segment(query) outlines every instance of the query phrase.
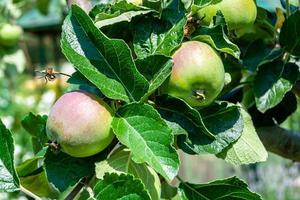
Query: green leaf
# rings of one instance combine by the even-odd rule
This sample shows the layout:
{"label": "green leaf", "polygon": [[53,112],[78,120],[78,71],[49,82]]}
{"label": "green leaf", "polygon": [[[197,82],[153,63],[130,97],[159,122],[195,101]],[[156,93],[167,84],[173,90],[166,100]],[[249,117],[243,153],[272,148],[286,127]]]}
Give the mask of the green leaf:
{"label": "green leaf", "polygon": [[217,156],[232,164],[236,165],[249,164],[266,161],[268,154],[265,148],[259,138],[254,127],[252,122],[251,117],[243,108],[240,108],[242,116],[243,116],[244,125],[243,132],[240,138],[234,143],[230,145],[227,149],[223,151],[219,154]]}
{"label": "green leaf", "polygon": [[248,111],[252,117],[252,120],[256,128],[260,127],[273,126],[277,126],[277,125],[282,123],[291,115],[297,110],[298,104],[296,95],[291,91],[286,94],[281,102],[273,108],[269,109],[264,114],[257,110],[256,106],[252,106]]}
{"label": "green leaf", "polygon": [[280,33],[280,43],[287,51],[296,56],[300,56],[300,11],[298,10],[290,16],[289,17],[284,23]]}
{"label": "green leaf", "polygon": [[188,132],[178,124],[175,122],[173,122],[166,120],[165,121],[168,126],[172,131],[172,134],[175,136],[179,135],[183,135],[187,136],[188,134]]}
{"label": "green leaf", "polygon": [[192,40],[196,40],[204,42],[209,44],[216,49],[221,52],[227,53],[235,57],[235,58],[239,59],[241,53],[239,47],[233,43],[229,40],[226,34],[226,30],[227,30],[224,16],[220,13],[218,11],[217,16],[217,17],[221,18],[216,20],[224,21],[224,24],[218,24],[212,27],[201,27],[195,30],[192,35]]}
{"label": "green leaf", "polygon": [[68,87],[68,91],[81,90],[87,91],[91,93],[95,94],[101,98],[103,98],[105,97],[97,87],[91,83],[88,79],[83,76],[80,72],[76,71],[77,72],[73,73],[71,77],[70,77],[67,82],[71,85]]}
{"label": "green leaf", "polygon": [[185,10],[190,10],[191,6],[192,6],[194,1],[192,0],[181,0],[182,4],[183,3]]}
{"label": "green leaf", "polygon": [[95,23],[96,27],[101,28],[110,25],[125,21],[130,22],[133,18],[141,15],[145,15],[154,11],[147,8],[134,5],[135,4],[128,3],[124,0],[118,2],[114,4],[102,4],[95,6],[91,12],[91,14],[94,18]]}
{"label": "green leaf", "polygon": [[113,200],[150,200],[150,198],[144,187],[144,186],[140,180],[135,178],[131,175],[121,174],[120,175],[114,174],[105,174],[103,180],[98,181],[98,182],[94,188],[95,198],[95,199],[100,200],[106,199]]}
{"label": "green leaf", "polygon": [[44,160],[46,174],[50,182],[54,184],[55,187],[61,191],[65,191],[68,187],[76,184],[81,178],[93,175],[94,173],[94,162],[104,160],[107,156],[108,152],[106,151],[101,152],[101,153],[91,157],[82,158],[78,158],[72,157],[62,152],[55,154],[52,151],[48,150],[45,156],[45,162]]}
{"label": "green leaf", "polygon": [[247,49],[246,53],[243,59],[243,63],[246,68],[251,71],[254,72],[258,69],[260,65],[262,65],[268,62],[271,62],[279,58],[284,52],[282,48],[271,48],[261,40],[256,40],[258,41],[253,42]]}
{"label": "green leaf", "polygon": [[179,169],[179,159],[175,149],[172,147],[173,137],[171,131],[154,108],[149,105],[138,103],[133,103],[120,108],[117,112],[113,120],[112,125],[113,130],[120,142],[128,147],[131,151],[133,155],[133,160],[138,163],[146,162],[157,172],[170,182],[177,174]]}
{"label": "green leaf", "polygon": [[123,13],[118,16],[104,20],[99,21],[95,23],[96,27],[101,28],[110,25],[115,24],[121,22],[130,22],[134,17],[142,15],[145,15],[153,11],[149,10],[142,10],[140,11],[130,11]]}
{"label": "green leaf", "polygon": [[46,125],[47,117],[45,114],[44,116],[38,115],[34,115],[34,114],[30,112],[21,122],[22,125],[25,130],[32,136],[32,140],[34,145],[34,151],[37,152],[43,148],[46,144],[48,141],[48,139],[46,133]]}
{"label": "green leaf", "polygon": [[135,52],[138,58],[144,58],[156,54],[160,54],[168,56],[172,55],[172,51],[181,44],[184,34],[183,30],[186,23],[186,18],[182,18],[179,22],[173,25],[171,23],[153,18],[152,18],[142,20],[135,25],[133,43]]}
{"label": "green leaf", "polygon": [[183,4],[184,0],[170,0],[166,1],[163,1],[161,4],[162,7],[161,14],[160,18],[165,21],[167,21],[174,25],[179,23],[184,19],[185,19],[186,12],[185,8],[186,4],[185,5]]}
{"label": "green leaf", "polygon": [[161,187],[161,199],[166,200],[164,199],[171,200],[176,200],[175,196],[178,195],[178,188],[173,186],[172,186],[166,182],[162,182]]}
{"label": "green leaf", "polygon": [[41,172],[24,177],[20,177],[20,181],[22,186],[31,192],[41,197],[54,199],[58,199],[59,195],[59,193],[48,181],[45,171],[41,171]]}
{"label": "green leaf", "polygon": [[0,119],[0,145],[1,143],[0,150],[0,192],[11,192],[19,190],[19,180],[16,172],[14,166],[14,143],[11,132],[4,125]]}
{"label": "green leaf", "polygon": [[224,32],[222,26],[219,25],[211,28],[206,27],[202,27],[192,34],[196,36],[192,38],[194,39],[193,40],[201,41],[209,44],[216,49],[221,52],[227,53],[233,56],[238,59],[239,59],[240,55],[240,52],[239,47],[230,41]]}
{"label": "green leaf", "polygon": [[[196,130],[200,133],[206,134],[206,136],[212,139],[215,139],[215,137],[206,127],[202,119],[202,117],[198,111],[190,106],[182,100],[181,100],[177,98],[165,95],[156,98],[156,102],[158,110],[164,119],[168,121],[169,123],[171,122],[175,123],[179,126],[182,125],[182,127],[187,127],[183,124],[188,123],[192,123],[195,127]],[[191,130],[187,129],[185,130],[188,132]],[[179,130],[181,132],[185,135],[185,132],[183,132]],[[178,129],[178,127],[175,128]]]}
{"label": "green leaf", "polygon": [[188,133],[188,138],[183,135],[179,135],[177,141],[179,148],[180,148],[187,153],[192,154],[199,154],[203,153],[218,154],[232,143],[236,141],[241,135],[243,130],[243,119],[240,113],[238,106],[225,102],[220,102],[212,105],[199,110],[203,121],[208,130],[215,136],[215,139],[208,137],[197,129],[193,123],[188,122],[182,123],[183,122],[178,122]]}
{"label": "green leaf", "polygon": [[160,180],[158,176],[152,168],[148,167],[145,163],[141,164],[138,164],[132,161],[131,157],[131,153],[128,149],[124,149],[118,148],[107,160],[96,163],[96,177],[99,179],[103,179],[105,173],[115,173],[120,174],[124,173],[133,175],[136,178],[141,180],[144,185],[146,190],[148,191],[150,195],[152,200],[159,200],[161,191]]}
{"label": "green leaf", "polygon": [[94,25],[92,21],[86,13],[82,9],[77,6],[73,5],[69,14],[64,22],[61,43],[61,45],[63,52],[67,58],[76,68],[82,74],[91,82],[98,87],[103,94],[112,99],[121,100],[128,102],[134,101],[138,101],[148,90],[149,85],[147,81],[137,70],[132,57],[131,52],[127,44],[122,40],[108,38],[98,29]]}
{"label": "green leaf", "polygon": [[99,2],[99,4],[96,4],[89,13],[89,15],[95,22],[112,17],[113,17],[125,12],[130,11],[149,10],[148,8],[135,5],[131,3],[129,3],[125,0],[121,0],[119,1],[114,1],[108,2],[102,3],[104,2]]}
{"label": "green leaf", "polygon": [[299,73],[299,68],[296,64],[290,63],[285,64],[281,61],[274,61],[261,65],[258,70],[257,74],[254,81],[254,93],[255,97],[256,105],[259,111],[263,113],[269,109],[274,107],[280,103],[287,92],[291,90],[298,77]]}
{"label": "green leaf", "polygon": [[211,199],[218,200],[241,199],[248,200],[262,200],[262,199],[258,194],[251,192],[248,188],[247,184],[235,177],[215,181],[205,184],[193,184],[182,182],[179,187],[180,188],[180,192],[183,199],[194,200],[213,200]]}
{"label": "green leaf", "polygon": [[44,197],[55,199],[56,198],[57,199],[59,194],[58,192],[49,182],[44,169],[43,166],[43,157],[34,157],[34,158],[27,160],[19,165],[17,168],[17,172],[20,179],[20,182],[22,186],[31,192],[39,196]]}
{"label": "green leaf", "polygon": [[148,80],[149,84],[149,88],[147,94],[145,94],[145,98],[146,97],[154,92],[157,88],[161,86],[164,81],[168,78],[171,73],[173,64],[172,59],[163,55],[153,55],[146,58],[136,60],[136,65],[140,73]]}
{"label": "green leaf", "polygon": [[43,158],[42,156],[38,156],[27,160],[23,162],[19,165],[18,165],[16,169],[19,177],[25,177],[31,174],[32,174],[38,169],[43,166]]}

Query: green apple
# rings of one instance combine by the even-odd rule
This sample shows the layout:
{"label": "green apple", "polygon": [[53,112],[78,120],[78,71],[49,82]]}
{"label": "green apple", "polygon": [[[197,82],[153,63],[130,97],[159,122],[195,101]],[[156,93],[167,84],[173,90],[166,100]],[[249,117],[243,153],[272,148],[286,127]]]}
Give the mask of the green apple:
{"label": "green apple", "polygon": [[210,5],[199,10],[197,14],[200,19],[202,19],[202,23],[205,25],[209,25],[212,19],[216,14],[219,9],[223,14],[228,25],[229,30],[233,30],[243,28],[245,27],[253,24],[256,18],[257,14],[257,8],[255,2],[252,0],[223,0],[218,3]]}
{"label": "green apple", "polygon": [[99,153],[109,145],[113,139],[114,135],[111,128],[111,123],[113,118],[111,109],[105,102],[95,95],[82,91],[73,91],[65,94],[58,99],[52,108],[47,120],[46,129],[47,135],[50,140],[57,142],[60,146],[62,151],[74,157],[87,157]]}
{"label": "green apple", "polygon": [[176,51],[172,57],[174,62],[171,75],[169,81],[167,88],[168,94],[182,99],[186,101],[190,106],[195,107],[204,106],[212,103],[215,98],[219,95],[223,87],[224,87],[225,75],[224,67],[221,59],[215,50],[207,44],[202,42],[194,41],[190,41],[182,44],[182,46]]}
{"label": "green apple", "polygon": [[23,32],[22,28],[20,26],[8,24],[5,24],[0,27],[0,45],[2,45],[7,47],[11,47],[16,46]]}

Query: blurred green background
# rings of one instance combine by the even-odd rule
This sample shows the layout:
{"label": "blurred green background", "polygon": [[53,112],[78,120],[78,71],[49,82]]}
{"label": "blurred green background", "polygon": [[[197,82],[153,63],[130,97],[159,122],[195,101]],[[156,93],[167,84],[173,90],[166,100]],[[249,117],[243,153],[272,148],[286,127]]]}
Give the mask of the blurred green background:
{"label": "blurred green background", "polygon": [[[22,25],[24,32],[18,46],[10,48],[4,47],[0,47],[0,117],[8,128],[12,131],[15,141],[15,161],[18,164],[33,156],[33,152],[31,142],[31,137],[21,126],[21,120],[30,112],[37,114],[48,114],[51,106],[56,99],[68,89],[67,78],[62,76],[52,82],[45,83],[45,79],[39,79],[36,77],[35,70],[43,71],[46,67],[51,67],[58,71],[70,74],[74,72],[73,67],[67,63],[60,51],[59,42],[61,32],[60,27],[67,9],[65,1],[59,0],[0,0],[0,23],[5,22]],[[180,173],[184,180],[192,182],[206,182],[211,180],[235,175],[247,181],[251,189],[259,193],[267,200],[296,200],[300,199],[300,165],[289,160],[284,159],[270,153],[267,162],[248,166],[233,166],[213,156],[206,155],[200,156],[190,156],[186,155],[181,152],[182,164]],[[300,132],[300,102],[298,102],[298,110],[280,126]],[[8,194],[0,193],[0,200],[15,199],[28,199],[23,193]],[[280,1],[275,0],[263,1],[256,2],[273,12],[275,6],[280,5]]]}

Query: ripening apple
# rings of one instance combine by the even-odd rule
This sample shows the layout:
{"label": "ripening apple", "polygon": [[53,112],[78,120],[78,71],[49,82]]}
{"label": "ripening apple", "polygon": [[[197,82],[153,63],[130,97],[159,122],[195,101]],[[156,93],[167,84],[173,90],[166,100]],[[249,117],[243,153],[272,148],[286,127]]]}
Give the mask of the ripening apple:
{"label": "ripening apple", "polygon": [[52,108],[47,120],[46,129],[47,135],[50,140],[57,142],[60,146],[62,151],[74,157],[87,157],[98,153],[107,147],[113,139],[114,135],[111,128],[112,116],[112,112],[109,106],[105,102],[95,95],[82,91],[74,91],[65,94],[58,99]]}
{"label": "ripening apple", "polygon": [[14,25],[13,25],[6,23],[0,27],[0,45],[7,46],[7,47],[11,47],[16,46],[23,32],[22,28],[20,26]]}
{"label": "ripening apple", "polygon": [[210,5],[199,10],[198,12],[198,16],[201,20],[202,18],[202,23],[205,25],[209,25],[212,19],[216,14],[219,9],[223,14],[228,25],[229,30],[233,30],[243,28],[249,26],[253,24],[256,18],[257,14],[257,8],[255,3],[254,0],[223,0],[218,3]]}
{"label": "ripening apple", "polygon": [[212,103],[214,99],[218,96],[223,88],[225,79],[225,73],[223,64],[221,59],[215,50],[207,44],[202,42],[196,41],[190,41],[182,44],[182,46],[176,51],[172,57],[174,63],[169,81],[167,88],[168,94],[182,99],[186,101],[190,106],[195,107],[204,106]]}

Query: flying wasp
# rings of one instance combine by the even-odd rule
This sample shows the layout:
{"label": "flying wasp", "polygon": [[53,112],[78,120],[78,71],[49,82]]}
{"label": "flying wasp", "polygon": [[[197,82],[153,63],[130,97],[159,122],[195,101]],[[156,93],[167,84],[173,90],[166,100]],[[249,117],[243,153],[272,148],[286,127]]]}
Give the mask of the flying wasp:
{"label": "flying wasp", "polygon": [[54,81],[57,77],[59,75],[68,76],[66,77],[71,77],[70,75],[60,72],[55,71],[53,68],[47,68],[43,71],[35,71],[38,75],[39,73],[39,77],[38,77],[39,79],[44,78],[47,85],[48,81]]}

